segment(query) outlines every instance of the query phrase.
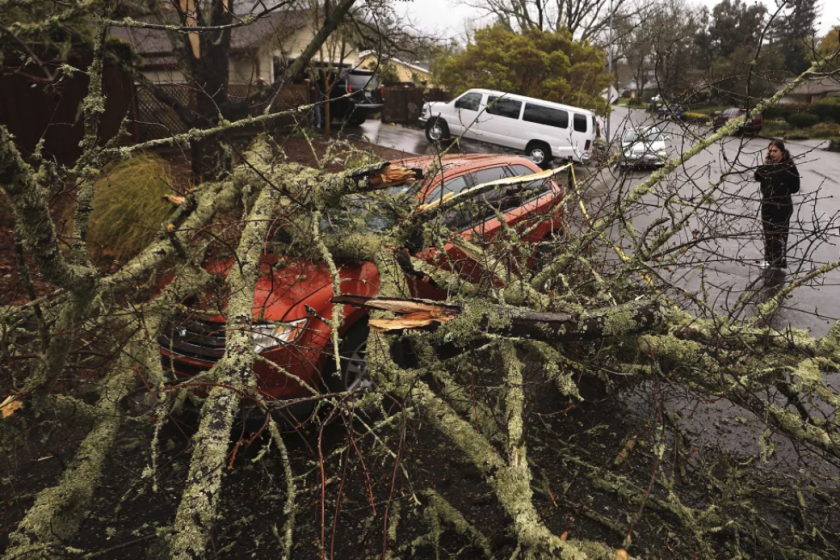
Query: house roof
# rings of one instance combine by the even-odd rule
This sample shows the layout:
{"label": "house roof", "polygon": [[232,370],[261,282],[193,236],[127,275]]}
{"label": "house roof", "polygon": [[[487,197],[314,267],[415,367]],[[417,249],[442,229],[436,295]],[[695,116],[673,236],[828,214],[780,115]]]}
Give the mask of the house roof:
{"label": "house roof", "polygon": [[[276,33],[300,29],[308,23],[308,13],[303,10],[284,10],[271,13],[246,26],[236,27],[231,30],[231,51],[238,51],[255,50],[268,38]],[[136,53],[149,59],[149,64],[163,64],[176,61],[173,55],[173,47],[166,32],[156,29],[125,27],[112,27],[110,31],[111,36],[119,38],[130,43]],[[158,23],[154,18],[137,18],[140,22]]]}
{"label": "house roof", "polygon": [[836,94],[840,93],[840,79],[826,76],[814,81],[803,84],[793,89],[788,95],[813,95]]}
{"label": "house roof", "polygon": [[[387,64],[389,62],[401,65],[414,70],[428,74],[431,73],[429,68],[423,66],[418,62],[412,63],[393,57],[384,56],[383,59]],[[362,60],[368,57],[377,57],[376,53],[370,49],[359,53],[359,59]]]}

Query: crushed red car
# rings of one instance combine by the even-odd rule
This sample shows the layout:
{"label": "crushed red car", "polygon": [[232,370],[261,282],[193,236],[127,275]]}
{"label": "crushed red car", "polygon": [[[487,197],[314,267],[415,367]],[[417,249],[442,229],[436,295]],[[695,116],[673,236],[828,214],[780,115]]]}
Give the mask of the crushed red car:
{"label": "crushed red car", "polygon": [[[344,305],[341,338],[341,376],[325,374],[334,363],[328,319],[332,314],[333,281],[325,263],[290,259],[266,253],[261,260],[261,277],[255,285],[253,333],[257,352],[263,359],[257,361],[254,368],[261,390],[275,398],[291,398],[311,394],[295,378],[319,390],[345,390],[363,387],[368,383],[365,353],[368,332],[366,311]],[[446,227],[456,229],[466,239],[482,245],[498,236],[503,229],[495,210],[500,212],[509,226],[531,229],[523,239],[532,243],[540,242],[561,230],[563,189],[553,180],[536,179],[522,186],[497,188],[482,195],[478,212],[467,213],[454,211],[444,215]],[[523,157],[492,155],[450,155],[439,159],[433,156],[408,159],[395,163],[402,166],[424,170],[427,176],[417,190],[418,202],[428,209],[465,189],[495,180],[531,175],[542,171],[535,163]],[[159,342],[164,365],[179,377],[189,377],[210,369],[225,353],[225,320],[221,312],[213,314],[204,301],[195,314],[180,316]],[[339,262],[342,295],[375,296],[380,284],[376,266],[372,262]],[[442,248],[428,248],[416,253],[417,257],[439,266],[443,260],[467,278],[480,273],[473,261],[450,243]],[[407,278],[408,296],[442,300],[448,294],[424,282]],[[231,260],[212,264],[208,267],[211,272],[224,276],[233,264]]]}

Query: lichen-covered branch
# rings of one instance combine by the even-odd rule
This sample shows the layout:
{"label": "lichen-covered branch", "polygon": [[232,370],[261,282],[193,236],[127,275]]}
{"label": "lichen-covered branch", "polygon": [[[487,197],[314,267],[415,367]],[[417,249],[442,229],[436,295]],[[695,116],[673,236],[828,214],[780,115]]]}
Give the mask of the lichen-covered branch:
{"label": "lichen-covered branch", "polygon": [[[255,383],[253,368],[255,356],[251,328],[255,287],[258,275],[260,257],[273,212],[279,201],[279,192],[263,184],[259,196],[247,218],[237,251],[237,265],[232,269],[227,279],[231,294],[228,306],[225,355],[217,367],[222,375],[220,384],[212,389],[203,407],[186,484],[176,516],[174,532],[170,542],[171,557],[176,560],[202,558],[209,536],[217,515],[217,505],[234,416],[239,408],[242,391],[246,388],[253,390]],[[269,146],[262,142],[252,150],[257,156],[253,164],[270,176],[273,158]]]}

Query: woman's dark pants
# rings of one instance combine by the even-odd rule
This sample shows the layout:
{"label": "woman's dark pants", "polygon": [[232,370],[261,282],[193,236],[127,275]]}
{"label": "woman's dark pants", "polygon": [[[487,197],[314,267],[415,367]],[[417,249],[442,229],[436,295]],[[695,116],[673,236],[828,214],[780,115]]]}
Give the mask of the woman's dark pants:
{"label": "woman's dark pants", "polygon": [[761,214],[765,240],[765,259],[771,266],[780,267],[786,267],[786,253],[790,219],[793,212],[793,206],[790,202],[780,204],[764,202],[761,209]]}

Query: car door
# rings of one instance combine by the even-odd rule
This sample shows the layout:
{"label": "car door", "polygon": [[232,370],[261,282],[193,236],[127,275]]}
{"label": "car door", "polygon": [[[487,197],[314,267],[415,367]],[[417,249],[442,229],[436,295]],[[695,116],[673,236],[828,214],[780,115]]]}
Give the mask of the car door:
{"label": "car door", "polygon": [[454,114],[451,122],[448,122],[450,132],[456,135],[475,138],[481,137],[481,127],[480,118],[482,107],[483,94],[476,92],[467,92],[455,101],[454,106]]}

